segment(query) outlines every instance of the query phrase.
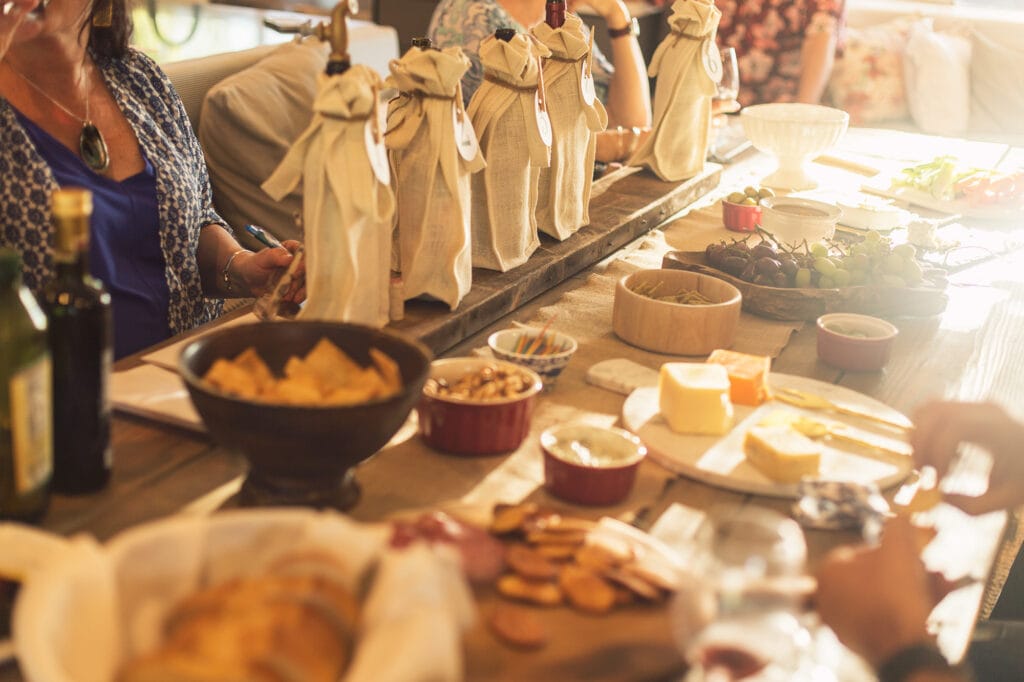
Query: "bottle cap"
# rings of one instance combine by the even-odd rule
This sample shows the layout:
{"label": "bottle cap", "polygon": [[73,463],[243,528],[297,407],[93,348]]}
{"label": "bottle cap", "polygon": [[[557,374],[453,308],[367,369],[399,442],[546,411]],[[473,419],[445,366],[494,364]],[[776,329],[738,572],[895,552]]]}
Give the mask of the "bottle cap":
{"label": "bottle cap", "polygon": [[412,38],[411,43],[411,47],[416,48],[424,49],[428,49],[432,47],[432,42],[430,38],[421,36]]}
{"label": "bottle cap", "polygon": [[510,41],[515,37],[517,33],[516,29],[509,27],[505,27],[499,28],[495,31],[495,37],[506,42]]}
{"label": "bottle cap", "polygon": [[53,191],[51,202],[53,215],[64,217],[91,216],[93,206],[91,191],[81,188],[63,188]]}

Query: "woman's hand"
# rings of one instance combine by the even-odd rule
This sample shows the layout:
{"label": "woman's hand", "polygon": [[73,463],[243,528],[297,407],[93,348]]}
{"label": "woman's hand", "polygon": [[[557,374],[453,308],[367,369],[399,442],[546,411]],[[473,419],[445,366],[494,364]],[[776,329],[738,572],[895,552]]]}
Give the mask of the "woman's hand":
{"label": "woman's hand", "polygon": [[944,495],[944,500],[974,515],[1024,504],[1024,425],[1013,418],[1000,406],[988,403],[932,402],[919,409],[913,416],[915,427],[910,439],[916,464],[933,466],[941,477],[947,473],[963,444],[973,444],[987,450],[993,461],[988,490],[980,496]]}
{"label": "woman's hand", "polygon": [[[291,264],[295,252],[300,246],[299,241],[287,240],[281,243],[284,248],[266,248],[259,251],[239,254],[232,264],[230,275],[243,283],[253,297],[258,297],[268,293],[280,274]],[[284,302],[301,303],[306,298],[305,281],[305,263],[301,263],[290,288],[283,298]]]}

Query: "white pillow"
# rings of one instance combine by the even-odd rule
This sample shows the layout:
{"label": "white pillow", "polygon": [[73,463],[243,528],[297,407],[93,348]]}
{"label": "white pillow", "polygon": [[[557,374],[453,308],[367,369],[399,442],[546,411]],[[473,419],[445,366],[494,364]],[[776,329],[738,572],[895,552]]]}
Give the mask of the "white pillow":
{"label": "white pillow", "polygon": [[199,126],[199,138],[205,152],[217,211],[236,229],[247,223],[261,224],[281,239],[302,239],[292,217],[302,209],[301,187],[278,203],[266,195],[260,186],[274,170],[292,144],[307,127],[312,118],[312,105],[316,92],[318,75],[324,71],[330,47],[317,39],[281,45],[259,62],[226,78],[211,88],[204,99]]}
{"label": "white pillow", "polygon": [[983,34],[976,29],[973,33],[973,51],[971,65],[971,129],[981,132],[1024,134],[1024,47],[1019,43],[1012,48],[1007,44],[1009,40],[1005,39],[1000,43],[992,36]]}
{"label": "white pillow", "polygon": [[956,135],[967,131],[970,114],[970,85],[971,43],[967,38],[949,33],[935,32],[931,19],[923,19],[912,26],[908,40],[904,63],[908,107],[915,123],[926,134]]}

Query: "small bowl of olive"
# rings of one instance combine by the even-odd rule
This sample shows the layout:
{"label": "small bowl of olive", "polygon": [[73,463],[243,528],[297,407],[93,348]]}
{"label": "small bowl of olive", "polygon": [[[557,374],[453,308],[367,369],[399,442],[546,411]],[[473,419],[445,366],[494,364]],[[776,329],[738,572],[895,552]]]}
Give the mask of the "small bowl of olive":
{"label": "small bowl of olive", "polygon": [[762,214],[760,203],[762,199],[773,197],[774,193],[771,189],[748,186],[744,190],[730,193],[722,202],[723,211],[722,213],[724,226],[728,229],[741,232],[753,232],[761,224]]}

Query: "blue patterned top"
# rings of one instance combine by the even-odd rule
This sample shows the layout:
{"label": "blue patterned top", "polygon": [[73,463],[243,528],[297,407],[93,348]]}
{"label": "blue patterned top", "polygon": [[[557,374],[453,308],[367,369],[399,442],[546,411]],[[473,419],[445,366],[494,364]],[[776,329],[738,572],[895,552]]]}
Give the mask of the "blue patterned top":
{"label": "blue patterned top", "polygon": [[[494,34],[498,28],[509,27],[521,32],[527,32],[496,0],[441,0],[434,12],[427,35],[436,47],[443,49],[452,46],[461,47],[472,63],[462,80],[463,96],[467,105],[472,95],[479,86],[483,78],[483,69],[479,55],[479,45],[483,39]],[[597,96],[606,103],[609,84],[615,69],[595,43],[593,71]],[[584,30],[588,37],[590,29],[584,22]]]}
{"label": "blue patterned top", "polygon": [[[203,297],[197,257],[200,229],[209,223],[225,223],[213,209],[211,191],[204,157],[181,102],[168,78],[150,58],[132,49],[123,59],[98,62],[108,89],[134,131],[144,157],[151,161],[155,174],[160,246],[166,264],[164,273],[169,293],[168,326],[176,334],[215,318],[222,310],[223,301]],[[52,248],[54,237],[50,221],[49,196],[59,185],[52,171],[18,120],[15,109],[0,96],[0,244],[21,252],[25,284],[38,296],[53,274]]]}

